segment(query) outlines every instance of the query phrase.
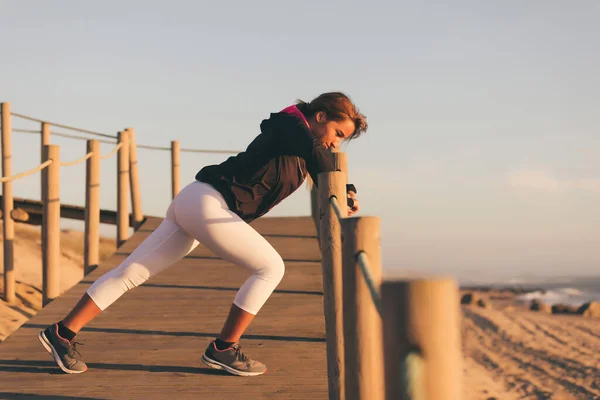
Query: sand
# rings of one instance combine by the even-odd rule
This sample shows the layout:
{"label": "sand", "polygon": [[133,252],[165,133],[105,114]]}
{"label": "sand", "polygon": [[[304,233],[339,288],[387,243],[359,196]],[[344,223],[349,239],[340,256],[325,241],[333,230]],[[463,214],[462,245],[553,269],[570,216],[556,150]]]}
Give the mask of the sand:
{"label": "sand", "polygon": [[[600,319],[585,318],[577,315],[555,315],[529,311],[527,305],[516,301],[514,290],[480,290],[476,293],[485,299],[489,308],[474,306],[460,306],[463,312],[462,331],[464,362],[464,400],[506,400],[521,399],[584,400],[600,399]],[[15,253],[18,303],[10,306],[0,301],[0,340],[5,338],[41,309],[41,256],[39,228],[16,223]],[[83,233],[74,231],[63,231],[61,238],[61,291],[65,291],[80,280],[82,275]],[[101,239],[101,259],[108,257],[115,249],[115,240]]]}
{"label": "sand", "polygon": [[552,315],[528,310],[527,306],[513,301],[514,294],[506,293],[484,294],[503,298],[488,300],[492,308],[483,308],[475,306],[461,306],[463,311],[462,335],[465,364],[465,400],[495,399],[502,400],[522,399],[585,400],[600,399],[600,319],[587,318],[577,315]]}
{"label": "sand", "polygon": [[[0,341],[3,340],[39,311],[42,305],[42,260],[40,227],[17,223],[15,223],[14,260],[16,279],[16,303],[9,305],[4,300],[0,300]],[[61,234],[61,256],[59,285],[61,293],[65,292],[83,278],[83,232],[64,230]],[[110,256],[116,249],[116,242],[112,239],[100,238],[100,257],[102,261]],[[0,244],[0,271],[4,271],[3,260],[3,246]],[[3,272],[0,276],[0,292],[4,293],[4,277]],[[0,222],[0,239],[2,236],[2,226]]]}

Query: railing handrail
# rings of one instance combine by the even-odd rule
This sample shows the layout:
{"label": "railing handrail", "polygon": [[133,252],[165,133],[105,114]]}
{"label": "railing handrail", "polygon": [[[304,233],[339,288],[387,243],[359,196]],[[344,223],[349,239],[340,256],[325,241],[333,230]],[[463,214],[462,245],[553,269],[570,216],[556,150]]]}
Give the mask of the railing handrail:
{"label": "railing handrail", "polygon": [[11,116],[13,116],[27,120],[35,122],[44,123],[61,128],[89,134],[116,139],[116,135],[111,135],[74,127],[62,124],[46,121],[32,117],[31,117],[17,113],[11,112]]}
{"label": "railing handrail", "polygon": [[[45,123],[49,125],[71,130],[78,132],[105,137],[111,138],[116,140],[118,136],[101,133],[57,123],[50,122],[16,113],[12,112],[9,115],[35,122]],[[242,150],[224,150],[202,149],[197,149],[181,148],[180,152],[197,153],[222,154],[236,154],[242,152]],[[138,144],[137,148],[152,150],[171,151],[171,147],[146,145]],[[64,133],[55,132],[51,132],[52,135],[74,139],[84,140],[88,140],[88,138]],[[42,132],[38,130],[14,128],[11,129],[14,132],[36,134],[41,134]],[[113,142],[105,140],[100,140],[101,143],[113,143]]]}
{"label": "railing handrail", "polygon": [[[359,264],[362,275],[369,289],[373,303],[374,303],[380,316],[382,315],[382,306],[380,293],[374,282],[366,253],[364,251],[360,251],[355,257],[358,264]],[[336,196],[331,196],[329,200],[332,207],[337,217],[340,225],[344,219]]]}
{"label": "railing handrail", "polygon": [[[64,137],[67,138],[81,140],[89,140],[89,138],[74,135],[58,132],[52,132],[51,134],[54,136]],[[41,134],[42,132],[38,130],[21,129],[17,128],[13,128],[12,131],[15,132],[22,133],[37,134]],[[116,143],[113,141],[99,139],[95,139],[93,140],[97,140],[101,143],[112,144]]]}
{"label": "railing handrail", "polygon": [[0,178],[0,183],[8,182],[11,181],[19,179],[33,174],[37,172],[42,170],[48,166],[54,161],[50,160],[49,160],[45,162],[32,169],[10,176]]}
{"label": "railing handrail", "polygon": [[112,151],[107,154],[103,156],[101,156],[101,159],[107,159],[111,157],[113,155],[117,153],[119,149],[123,146],[123,143],[119,143]]}
{"label": "railing handrail", "polygon": [[[49,160],[34,168],[11,176],[5,177],[0,177],[0,183],[11,181],[26,177],[42,170],[48,166],[54,161]],[[91,158],[94,153],[90,152],[84,156],[80,158],[70,162],[61,162],[59,166],[73,166],[78,164]],[[103,159],[109,158],[117,152],[121,148],[123,144],[119,143],[110,153],[100,157]]]}
{"label": "railing handrail", "polygon": [[73,166],[85,161],[91,157],[94,153],[92,152],[88,152],[85,156],[70,162],[62,162],[61,161],[60,166]]}

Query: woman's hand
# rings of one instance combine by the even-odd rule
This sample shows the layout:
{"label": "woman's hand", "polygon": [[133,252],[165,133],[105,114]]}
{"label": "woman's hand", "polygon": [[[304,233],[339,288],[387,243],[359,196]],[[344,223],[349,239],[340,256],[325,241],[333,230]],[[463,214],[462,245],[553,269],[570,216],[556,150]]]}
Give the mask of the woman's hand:
{"label": "woman's hand", "polygon": [[354,203],[352,207],[348,207],[348,215],[349,217],[357,213],[359,209],[359,203],[357,198],[356,197],[356,193],[353,191],[349,191],[348,193],[348,197],[352,199]]}

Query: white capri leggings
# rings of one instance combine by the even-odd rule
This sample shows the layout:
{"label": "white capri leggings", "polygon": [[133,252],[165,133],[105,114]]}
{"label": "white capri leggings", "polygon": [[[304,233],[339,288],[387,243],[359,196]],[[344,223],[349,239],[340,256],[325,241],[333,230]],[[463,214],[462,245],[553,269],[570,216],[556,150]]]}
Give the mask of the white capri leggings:
{"label": "white capri leggings", "polygon": [[87,293],[100,309],[104,310],[127,291],[142,284],[153,276],[163,271],[192,251],[200,242],[216,255],[223,259],[244,267],[252,273],[236,294],[234,304],[248,313],[256,315],[284,276],[284,263],[280,255],[261,235],[229,209],[221,194],[210,185],[199,181],[195,181],[183,189],[172,201],[167,211],[166,217],[156,230],[148,236],[122,264],[102,276],[89,287]]}

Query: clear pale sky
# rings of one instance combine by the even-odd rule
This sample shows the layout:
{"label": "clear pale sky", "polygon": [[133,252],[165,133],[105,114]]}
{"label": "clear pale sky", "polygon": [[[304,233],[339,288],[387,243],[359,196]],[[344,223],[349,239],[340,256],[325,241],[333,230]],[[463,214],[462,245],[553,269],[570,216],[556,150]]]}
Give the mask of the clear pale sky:
{"label": "clear pale sky", "polygon": [[[184,148],[243,149],[258,133],[261,120],[299,99],[309,100],[325,91],[344,90],[367,116],[370,128],[367,134],[344,149],[349,155],[351,180],[358,188],[363,214],[381,217],[384,270],[450,274],[464,280],[517,279],[532,276],[599,275],[600,266],[600,3],[595,1],[473,1],[414,3],[405,2],[279,1],[118,1],[89,2],[75,1],[22,2],[1,0],[0,5],[0,101],[10,102],[14,112],[110,134],[129,126],[135,127],[138,143],[168,147],[171,139],[179,139]],[[139,150],[144,213],[163,216],[170,199],[169,153]],[[39,141],[34,135],[13,134],[14,173],[39,164]],[[63,169],[62,202],[84,204],[84,166]],[[182,154],[182,185],[191,181],[202,166],[223,161],[224,155]],[[268,215],[309,215],[309,192],[303,187]],[[115,159],[102,164],[102,207],[115,209]],[[85,142],[56,138],[64,161],[84,155]],[[14,196],[39,197],[38,175],[14,183]],[[15,119],[12,127],[34,129],[39,125]]]}

